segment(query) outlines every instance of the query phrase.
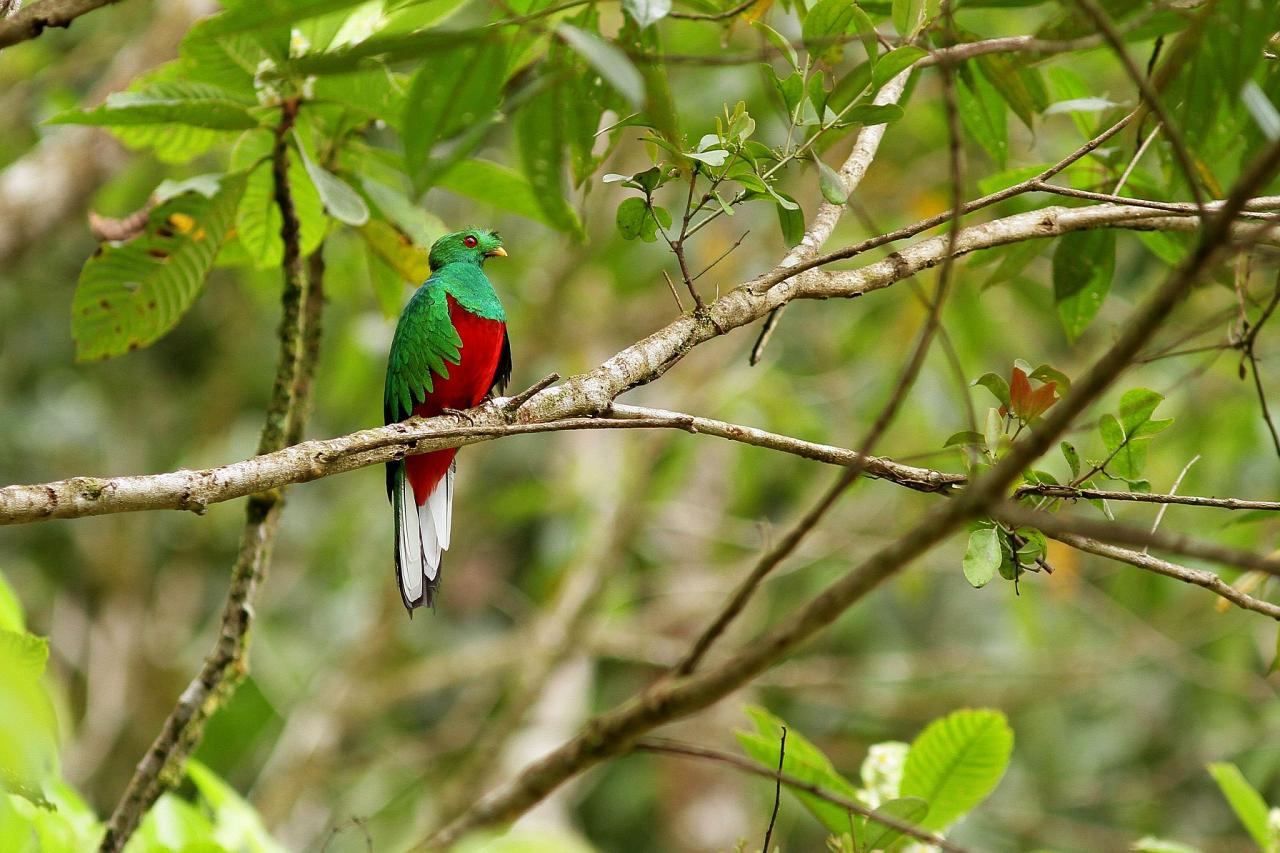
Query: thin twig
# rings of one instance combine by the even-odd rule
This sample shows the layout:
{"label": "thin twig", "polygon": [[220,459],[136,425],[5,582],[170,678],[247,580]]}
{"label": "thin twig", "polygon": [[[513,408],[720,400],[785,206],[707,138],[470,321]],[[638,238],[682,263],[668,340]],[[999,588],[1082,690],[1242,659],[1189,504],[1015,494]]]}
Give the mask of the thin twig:
{"label": "thin twig", "polygon": [[967,849],[896,818],[781,771],[775,772],[734,754],[665,738],[641,738],[634,746],[635,751],[712,761],[724,764],[746,773],[776,780],[790,788],[810,795],[915,839],[953,853],[968,853]]}
{"label": "thin twig", "polygon": [[774,800],[770,819],[765,834],[761,853],[769,853],[772,835],[780,808],[783,771],[785,760],[785,748],[787,733],[787,728],[784,724],[781,729],[779,748],[779,755],[775,783]]}
{"label": "thin twig", "polygon": [[1143,552],[1126,549],[1076,534],[1061,532],[1045,535],[1079,550],[1208,589],[1226,601],[1244,609],[1260,613],[1273,619],[1280,620],[1280,606],[1253,597],[1231,585],[1212,572],[1183,566],[1153,557]]}
{"label": "thin twig", "polygon": [[[1189,470],[1201,459],[1201,455],[1197,454],[1190,460],[1186,464],[1175,479],[1170,489],[1170,495],[1176,494]],[[1169,502],[1164,502],[1160,506],[1154,519],[1151,529],[1151,533],[1157,532],[1170,504]]]}
{"label": "thin twig", "polygon": [[1193,160],[1182,137],[1161,100],[1160,95],[1148,77],[1138,66],[1125,45],[1122,33],[1118,31],[1107,12],[1094,0],[1074,0],[1075,4],[1092,20],[1110,46],[1141,95],[1146,106],[1154,112],[1165,129],[1176,160],[1196,204],[1201,210],[1202,219],[1208,216],[1203,210],[1204,199]]}
{"label": "thin twig", "polygon": [[1094,489],[1051,484],[1022,485],[1014,493],[1015,497],[1034,495],[1066,499],[1090,499],[1204,507],[1234,510],[1251,510],[1280,511],[1280,502],[1169,494]]}
{"label": "thin twig", "polygon": [[[948,236],[948,248],[940,266],[937,286],[928,314],[909,359],[895,385],[889,400],[881,410],[860,446],[859,457],[867,457],[893,421],[919,373],[940,324],[941,311],[949,290],[963,200],[963,167],[958,115],[951,80],[952,68],[944,63],[944,97],[949,130],[953,194],[952,218]],[[854,484],[866,468],[862,463],[847,468],[835,482],[773,548],[768,549],[738,586],[722,608],[698,636],[673,671],[675,676],[686,676],[693,672],[710,648],[742,611],[768,575],[795,550],[847,490]]]}

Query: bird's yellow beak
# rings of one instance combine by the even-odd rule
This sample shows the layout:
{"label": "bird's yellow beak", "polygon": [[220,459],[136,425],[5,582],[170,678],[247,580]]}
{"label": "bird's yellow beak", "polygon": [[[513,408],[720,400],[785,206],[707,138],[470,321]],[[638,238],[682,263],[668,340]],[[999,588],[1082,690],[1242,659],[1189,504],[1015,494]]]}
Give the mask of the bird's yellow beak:
{"label": "bird's yellow beak", "polygon": [[508,255],[507,251],[503,247],[499,246],[486,253],[487,256],[496,256],[507,257]]}

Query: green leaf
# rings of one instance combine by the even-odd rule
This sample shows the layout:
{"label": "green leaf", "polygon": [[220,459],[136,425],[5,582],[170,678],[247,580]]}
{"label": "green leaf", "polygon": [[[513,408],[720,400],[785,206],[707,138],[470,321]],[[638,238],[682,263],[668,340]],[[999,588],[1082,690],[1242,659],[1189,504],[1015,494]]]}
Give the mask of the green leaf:
{"label": "green leaf", "polygon": [[[232,153],[231,162],[233,170],[252,169],[248,174],[244,190],[236,210],[235,227],[237,240],[259,270],[278,267],[283,259],[282,218],[274,193],[274,178],[271,164],[260,159],[270,154],[272,146],[271,136],[265,133],[245,134]],[[324,236],[327,221],[320,196],[304,168],[295,150],[289,149],[288,181],[300,227],[300,241],[303,254],[313,252]]]}
{"label": "green leaf", "polygon": [[629,197],[622,202],[617,209],[616,216],[616,227],[623,238],[629,240],[638,239],[646,232],[646,228],[652,229],[652,219],[649,214],[647,202],[641,197]]}
{"label": "green leaf", "polygon": [[623,0],[623,8],[637,23],[642,29],[650,26],[665,17],[670,13],[672,5],[671,0]]}
{"label": "green leaf", "polygon": [[301,139],[297,138],[298,149],[305,169],[329,214],[343,223],[359,227],[369,220],[369,210],[364,200],[352,187],[332,173],[312,160],[308,155]]}
{"label": "green leaf", "polygon": [[423,283],[430,275],[429,251],[414,244],[410,238],[394,226],[382,220],[373,219],[369,221],[358,229],[374,254],[393,270],[404,282],[417,286]]}
{"label": "green leaf", "polygon": [[793,247],[800,244],[803,239],[805,231],[805,223],[803,214],[798,205],[788,196],[778,193],[774,193],[777,202],[776,207],[780,230],[788,247]]}
{"label": "green leaf", "polygon": [[900,793],[904,797],[917,797],[929,803],[929,812],[920,825],[928,830],[943,830],[986,798],[996,786],[1007,768],[1013,745],[1013,734],[1002,712],[988,709],[964,709],[934,721],[914,740],[906,760]]}
{"label": "green leaf", "polygon": [[892,50],[880,57],[875,64],[871,77],[873,90],[878,90],[889,81],[927,55],[927,51],[913,45],[906,45]]}
{"label": "green leaf", "polygon": [[965,74],[962,69],[956,88],[957,100],[963,124],[966,130],[988,154],[1000,170],[1005,168],[1008,149],[1007,126],[1007,106],[995,90],[982,74]]}
{"label": "green leaf", "polygon": [[641,107],[645,98],[645,90],[643,78],[623,51],[613,44],[605,41],[596,35],[567,24],[562,24],[556,29],[561,38],[582,57],[620,94],[637,110]]}
{"label": "green leaf", "polygon": [[992,393],[1001,404],[1006,408],[1011,405],[1011,397],[1009,385],[1005,378],[993,372],[987,372],[971,383],[972,386],[982,386]]}
{"label": "green leaf", "polygon": [[1131,435],[1127,435],[1119,421],[1112,415],[1106,414],[1099,420],[1099,431],[1111,459],[1106,466],[1107,472],[1113,476],[1128,480],[1136,480],[1141,477],[1147,457],[1147,445],[1145,441],[1137,440]]}
{"label": "green leaf", "polygon": [[779,51],[787,60],[793,70],[799,70],[798,57],[789,40],[761,20],[753,20],[752,25],[761,31],[765,36]]}
{"label": "green leaf", "polygon": [[1164,396],[1147,388],[1136,388],[1128,391],[1121,397],[1119,408],[1119,420],[1127,435],[1134,436],[1137,430],[1149,422],[1154,411],[1163,400]]}
{"label": "green leaf", "polygon": [[995,54],[987,54],[977,58],[976,63],[980,73],[987,79],[1028,129],[1033,129],[1033,117],[1042,108],[1020,70],[1006,57]]}
{"label": "green leaf", "polygon": [[843,180],[837,172],[819,158],[815,158],[815,162],[818,168],[820,183],[820,190],[824,198],[833,205],[844,205],[848,199],[848,192]]}
{"label": "green leaf", "polygon": [[577,215],[567,201],[564,170],[565,147],[562,136],[560,89],[549,85],[530,99],[517,115],[516,128],[522,164],[537,203],[543,214],[543,219],[558,230],[578,236],[583,234],[582,227]]}
{"label": "green leaf", "polygon": [[1060,444],[1060,449],[1072,473],[1072,478],[1075,479],[1079,477],[1081,468],[1081,462],[1079,454],[1075,447],[1069,442],[1063,440]]}
{"label": "green leaf", "polygon": [[196,298],[233,221],[246,181],[243,172],[226,176],[212,199],[199,192],[182,193],[151,210],[144,233],[124,244],[102,246],[83,267],[73,300],[72,331],[79,361],[111,357],[154,342],[174,326]]}
{"label": "green leaf", "polygon": [[405,151],[405,165],[418,191],[424,190],[437,180],[442,169],[430,167],[430,155],[436,144],[469,129],[485,127],[499,105],[506,68],[506,43],[499,40],[490,40],[438,60],[425,61],[412,78],[404,104],[402,137]]}
{"label": "green leaf", "polygon": [[238,792],[199,761],[192,759],[187,762],[186,772],[202,798],[214,813],[216,838],[221,848],[250,851],[254,853],[284,853],[285,848],[276,842],[267,831],[259,814]]}
{"label": "green leaf", "polygon": [[137,91],[120,92],[110,95],[102,105],[92,110],[72,110],[60,113],[47,121],[54,124],[74,124],[119,127],[142,125],[183,125],[212,130],[244,130],[258,127],[260,123],[249,111],[249,104],[226,91],[206,84],[177,81],[153,84]]}
{"label": "green leaf", "polygon": [[815,58],[830,64],[838,63],[842,55],[842,39],[845,34],[854,24],[853,4],[847,0],[819,0],[805,15],[802,27],[802,40],[806,50]]}
{"label": "green leaf", "polygon": [[970,445],[983,446],[985,443],[985,437],[983,433],[971,430],[963,430],[955,433],[948,437],[944,443],[943,447],[960,446],[972,446]]}
{"label": "green leaf", "polygon": [[[538,199],[535,189],[525,177],[515,170],[491,161],[474,158],[457,163],[439,179],[439,186],[449,191],[496,207],[555,228],[557,223],[549,217]],[[577,217],[569,210],[575,224]]]}
{"label": "green leaf", "polygon": [[896,104],[860,104],[845,112],[841,120],[845,124],[873,125],[889,123],[900,119],[904,114],[903,108]]}
{"label": "green leaf", "polygon": [[0,572],[0,630],[23,632],[25,628],[24,614],[21,603],[4,575]]}
{"label": "green leaf", "polygon": [[[910,825],[918,824],[927,814],[929,806],[925,801],[912,797],[890,799],[882,803],[874,810],[878,813]],[[878,822],[871,818],[866,818],[863,828],[865,842],[859,849],[874,851],[888,850],[903,834],[900,830]]]}
{"label": "green leaf", "polygon": [[922,22],[924,11],[924,0],[892,0],[892,22],[898,33],[904,38],[910,38],[915,34]]}
{"label": "green leaf", "polygon": [[1065,374],[1048,364],[1042,364],[1029,374],[1029,378],[1038,380],[1043,383],[1047,383],[1051,382],[1055,383],[1059,392],[1065,395],[1070,389],[1070,379]]}
{"label": "green leaf", "polygon": [[[852,784],[838,773],[831,761],[814,745],[788,725],[783,761],[783,772],[800,780],[819,787],[834,795],[851,800],[859,801],[856,790]],[[779,749],[783,722],[761,708],[748,706],[745,710],[756,726],[757,732],[735,731],[735,736],[748,756],[775,773],[779,765]],[[832,833],[849,831],[849,815],[843,808],[804,792],[792,790],[798,801]]]}
{"label": "green leaf", "polygon": [[1206,767],[1239,820],[1261,850],[1268,851],[1274,848],[1274,843],[1268,825],[1268,806],[1260,794],[1253,788],[1234,764],[1227,762],[1209,763]]}
{"label": "green leaf", "polygon": [[1001,562],[1001,553],[999,539],[999,532],[996,528],[988,527],[973,531],[970,535],[962,563],[963,572],[967,581],[975,588],[982,588],[993,578]]}
{"label": "green leaf", "polygon": [[252,31],[262,32],[274,28],[284,27],[311,18],[360,5],[366,0],[253,0],[253,2],[241,2],[223,3],[227,10],[210,21],[204,32],[205,37],[221,36]]}
{"label": "green leaf", "polygon": [[1053,273],[1054,295],[1060,319],[1069,340],[1076,340],[1096,317],[1110,288],[1115,266],[1115,254],[1116,238],[1113,230],[1098,230],[1071,232],[1061,237],[1053,255]]}

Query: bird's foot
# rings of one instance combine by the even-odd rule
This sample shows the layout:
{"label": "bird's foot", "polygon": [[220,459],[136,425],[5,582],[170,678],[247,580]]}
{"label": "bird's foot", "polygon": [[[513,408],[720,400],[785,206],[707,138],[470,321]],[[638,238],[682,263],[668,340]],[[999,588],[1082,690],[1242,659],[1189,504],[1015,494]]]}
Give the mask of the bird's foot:
{"label": "bird's foot", "polygon": [[442,414],[452,415],[461,419],[471,426],[475,426],[475,420],[467,411],[445,407],[441,409]]}

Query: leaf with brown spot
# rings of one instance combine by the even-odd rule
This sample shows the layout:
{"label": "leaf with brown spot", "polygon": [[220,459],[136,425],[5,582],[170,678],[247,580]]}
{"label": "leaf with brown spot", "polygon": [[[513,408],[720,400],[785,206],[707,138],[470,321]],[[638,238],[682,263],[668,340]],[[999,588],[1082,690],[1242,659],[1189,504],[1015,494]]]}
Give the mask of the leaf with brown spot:
{"label": "leaf with brown spot", "polygon": [[245,174],[235,173],[223,177],[210,196],[196,189],[173,196],[152,210],[141,233],[127,242],[105,246],[86,262],[79,279],[73,301],[72,331],[79,361],[111,357],[152,343],[174,327],[198,295],[231,223],[245,187]]}

